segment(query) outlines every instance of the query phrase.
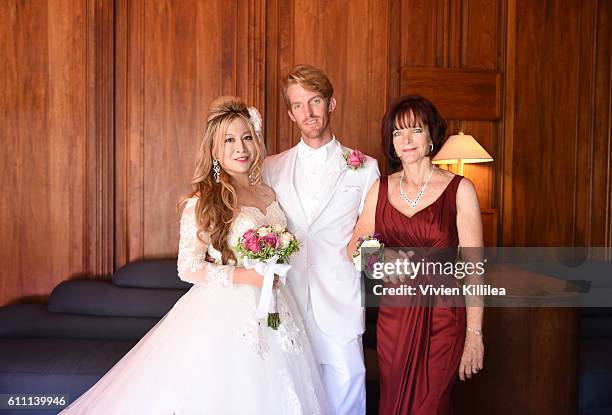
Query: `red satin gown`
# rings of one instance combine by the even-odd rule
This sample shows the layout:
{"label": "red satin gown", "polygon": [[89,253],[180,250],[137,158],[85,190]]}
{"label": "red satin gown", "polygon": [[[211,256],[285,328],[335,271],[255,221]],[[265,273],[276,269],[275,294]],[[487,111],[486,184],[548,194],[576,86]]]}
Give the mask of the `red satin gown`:
{"label": "red satin gown", "polygon": [[[437,415],[452,413],[451,392],[458,375],[458,369],[465,339],[466,316],[463,298],[456,297],[449,302],[448,298],[418,295],[414,298],[382,298],[377,321],[377,350],[380,373],[380,395],[379,415]],[[421,257],[432,259],[453,261],[457,253],[458,237],[456,222],[456,192],[462,176],[455,176],[437,200],[411,217],[407,217],[392,206],[388,199],[388,177],[381,178],[375,220],[375,230],[387,247],[424,247],[410,260],[414,261]],[[458,282],[451,276],[425,275],[407,283],[412,285],[428,283],[438,286],[458,286]]]}

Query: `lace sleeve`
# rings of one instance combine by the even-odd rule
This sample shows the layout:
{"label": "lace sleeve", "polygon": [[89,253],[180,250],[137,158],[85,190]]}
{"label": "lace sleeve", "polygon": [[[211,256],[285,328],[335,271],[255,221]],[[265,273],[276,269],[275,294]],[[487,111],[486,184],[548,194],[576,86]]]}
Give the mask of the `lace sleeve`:
{"label": "lace sleeve", "polygon": [[195,207],[197,198],[189,199],[183,211],[180,223],[180,235],[178,259],[177,263],[178,275],[181,280],[198,285],[217,287],[228,287],[232,285],[234,266],[213,264],[206,261],[206,253],[209,246],[197,237],[197,226],[195,218]]}

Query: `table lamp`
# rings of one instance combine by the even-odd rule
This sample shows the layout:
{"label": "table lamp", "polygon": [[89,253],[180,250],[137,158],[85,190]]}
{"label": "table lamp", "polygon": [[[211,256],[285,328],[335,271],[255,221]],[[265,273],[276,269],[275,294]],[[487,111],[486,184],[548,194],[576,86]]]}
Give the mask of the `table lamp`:
{"label": "table lamp", "polygon": [[434,164],[459,164],[459,174],[464,175],[464,164],[469,163],[476,163],[489,162],[493,161],[492,156],[470,135],[466,135],[460,131],[459,134],[450,136],[436,155],[431,162]]}

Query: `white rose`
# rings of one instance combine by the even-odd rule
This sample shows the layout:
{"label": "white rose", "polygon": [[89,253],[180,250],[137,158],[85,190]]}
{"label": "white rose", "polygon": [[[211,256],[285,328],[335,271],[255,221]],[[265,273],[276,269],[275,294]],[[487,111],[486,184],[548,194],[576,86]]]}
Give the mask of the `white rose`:
{"label": "white rose", "polygon": [[371,240],[366,240],[362,243],[360,247],[367,248],[380,248],[381,245],[379,241],[375,239],[369,239]]}
{"label": "white rose", "polygon": [[286,232],[281,235],[281,244],[282,248],[287,248],[293,239],[293,237],[290,233]]}
{"label": "white rose", "polygon": [[363,270],[361,258],[361,255],[358,255],[353,257],[353,263],[356,269],[356,270],[361,272]]}
{"label": "white rose", "polygon": [[258,234],[261,238],[271,232],[270,231],[268,228],[269,227],[263,227],[258,230]]}
{"label": "white rose", "polygon": [[279,233],[283,232],[284,228],[281,226],[276,224],[272,226],[272,228],[273,232],[278,233]]}

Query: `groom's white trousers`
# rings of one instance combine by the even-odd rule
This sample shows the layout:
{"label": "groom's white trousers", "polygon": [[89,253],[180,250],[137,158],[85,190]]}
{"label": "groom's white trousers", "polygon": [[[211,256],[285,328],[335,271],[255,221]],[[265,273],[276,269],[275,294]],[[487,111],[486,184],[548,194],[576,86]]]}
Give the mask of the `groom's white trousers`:
{"label": "groom's white trousers", "polygon": [[365,415],[365,404],[366,400],[365,389],[365,368],[361,335],[346,343],[342,344],[325,333],[318,327],[309,301],[306,319],[306,329],[317,360],[320,366],[324,384],[328,398],[334,410],[334,415]]}

